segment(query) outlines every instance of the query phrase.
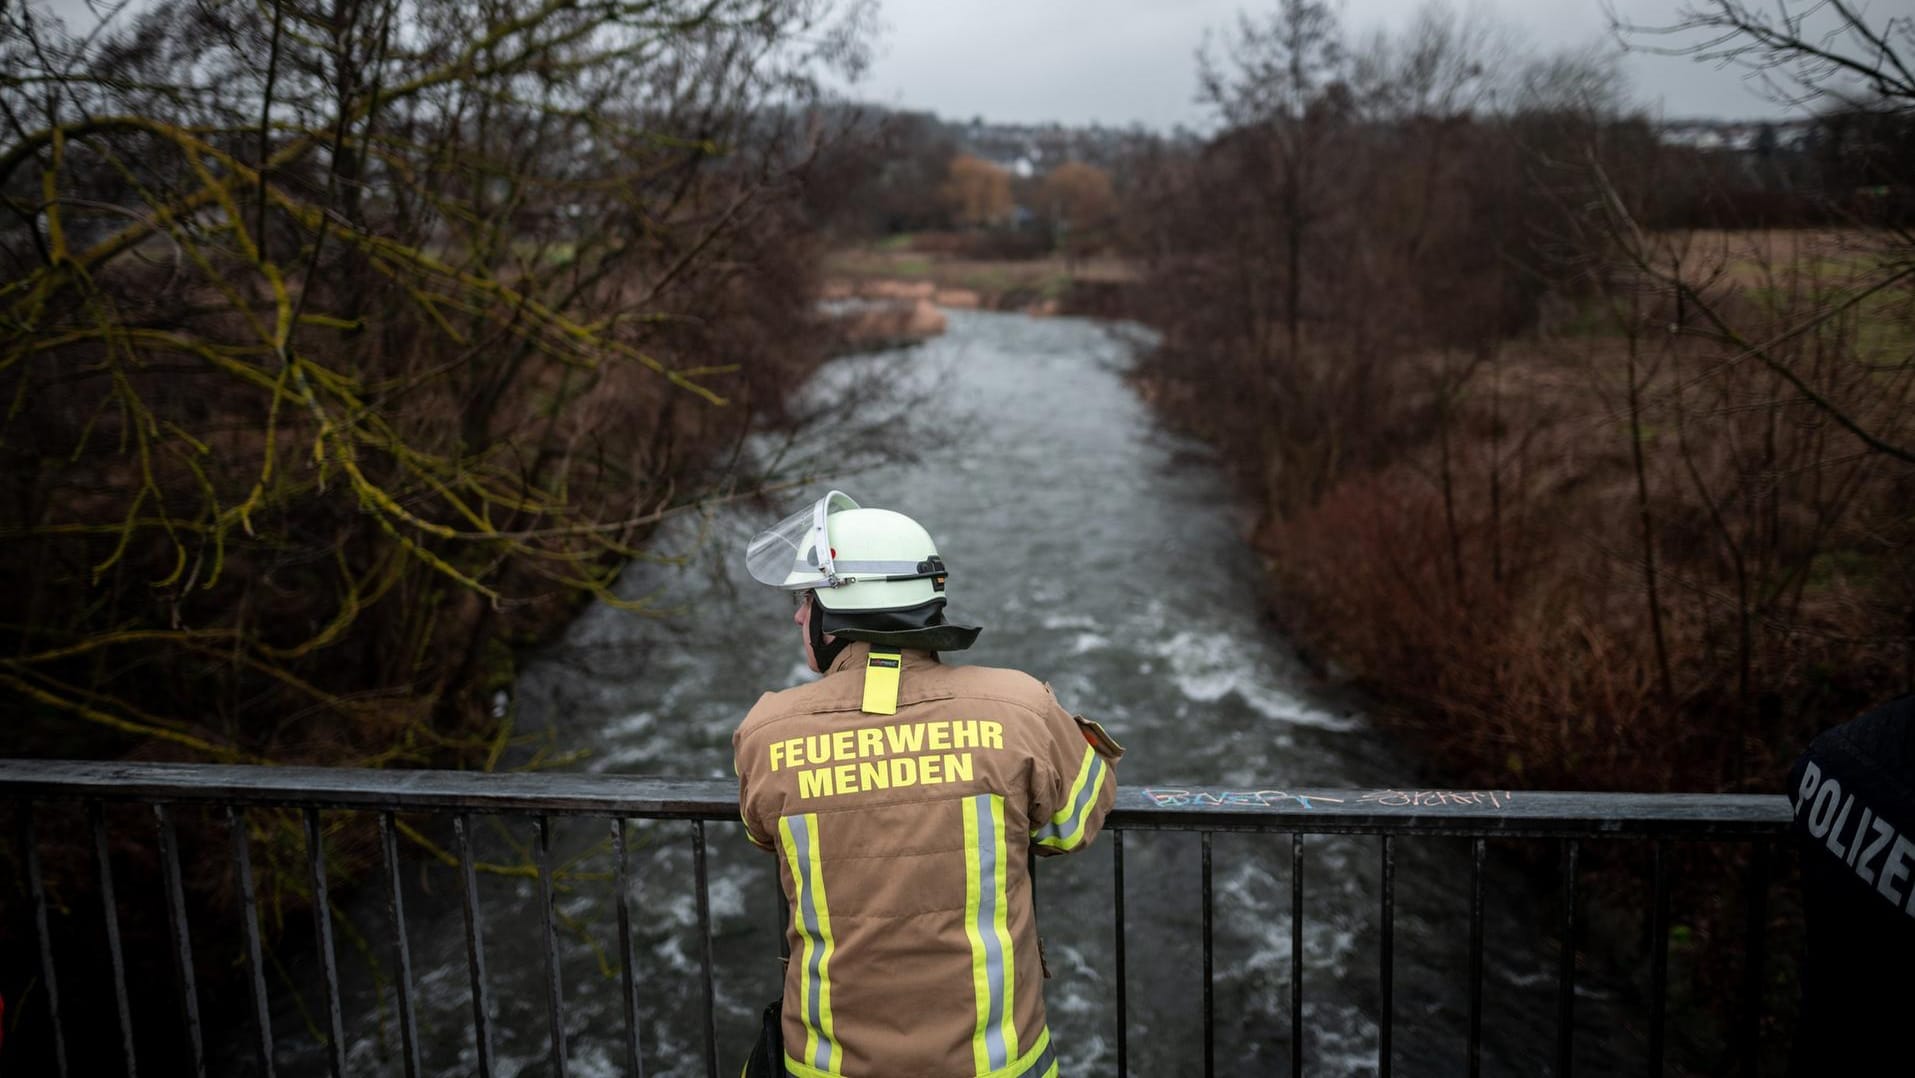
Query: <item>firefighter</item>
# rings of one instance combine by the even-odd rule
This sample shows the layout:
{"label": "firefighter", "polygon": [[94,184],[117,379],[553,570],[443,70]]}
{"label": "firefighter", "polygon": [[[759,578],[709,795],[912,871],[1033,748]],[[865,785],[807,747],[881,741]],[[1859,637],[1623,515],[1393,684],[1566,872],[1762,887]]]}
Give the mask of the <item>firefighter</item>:
{"label": "firefighter", "polygon": [[1045,684],[1014,670],[944,664],[939,653],[969,648],[981,630],[945,618],[947,569],[926,529],[904,514],[860,505],[836,490],[750,542],[747,559],[754,579],[792,594],[804,655],[821,679],[760,697],[732,738],[742,817],[751,841],[776,855],[790,914],[784,989],[746,1074],[898,1078],[1052,1078],[1058,1070],[1041,992],[1044,976],[1026,853],[1066,854],[1088,846],[1115,799],[1114,765],[1124,750],[1096,723],[1065,711]]}

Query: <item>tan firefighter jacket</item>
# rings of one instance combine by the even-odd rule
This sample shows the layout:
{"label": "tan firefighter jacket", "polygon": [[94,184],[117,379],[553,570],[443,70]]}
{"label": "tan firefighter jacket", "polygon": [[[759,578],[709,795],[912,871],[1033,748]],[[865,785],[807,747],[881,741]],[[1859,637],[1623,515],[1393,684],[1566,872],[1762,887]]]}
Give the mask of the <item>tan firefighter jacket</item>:
{"label": "tan firefighter jacket", "polygon": [[[733,737],[742,816],[752,841],[779,854],[782,886],[792,909],[783,1009],[785,1068],[799,1078],[846,1075],[856,1078],[1048,1078],[1057,1072],[1041,992],[1043,976],[1026,854],[1082,850],[1097,832],[1116,795],[1113,765],[1123,750],[1096,724],[1067,714],[1045,685],[1016,670],[943,665],[930,653],[854,643],[842,652],[822,680],[761,697]],[[867,669],[875,661],[874,687],[888,674],[898,677],[894,714],[867,713]]]}

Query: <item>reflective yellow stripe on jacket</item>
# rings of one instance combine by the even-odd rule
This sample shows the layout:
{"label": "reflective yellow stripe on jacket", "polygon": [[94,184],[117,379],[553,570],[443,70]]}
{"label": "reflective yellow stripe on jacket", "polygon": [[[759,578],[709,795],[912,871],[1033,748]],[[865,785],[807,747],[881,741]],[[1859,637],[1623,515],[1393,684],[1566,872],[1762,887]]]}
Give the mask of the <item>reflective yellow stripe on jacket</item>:
{"label": "reflective yellow stripe on jacket", "polygon": [[[1006,1067],[992,1071],[979,1073],[975,1078],[1058,1078],[1059,1066],[1048,1029],[1041,1029],[1037,1040],[1029,1051]],[[787,1054],[783,1057],[787,1078],[841,1078],[837,1075],[809,1066]]]}
{"label": "reflective yellow stripe on jacket", "polygon": [[1019,1055],[1012,996],[1015,988],[1014,946],[1008,927],[1007,849],[1003,797],[984,793],[962,801],[966,856],[966,890],[965,929],[971,945],[976,1024],[972,1050],[977,1074],[993,1073],[1009,1066]]}
{"label": "reflective yellow stripe on jacket", "polygon": [[1064,851],[1072,850],[1081,844],[1087,832],[1085,824],[1098,800],[1103,784],[1108,781],[1110,769],[1095,749],[1087,745],[1083,761],[1063,807],[1044,825],[1032,833],[1032,840],[1038,845]]}
{"label": "reflective yellow stripe on jacket", "polygon": [[830,996],[830,961],[834,950],[824,880],[818,850],[818,816],[814,813],[780,818],[779,828],[783,847],[793,880],[793,917],[802,941],[800,988],[801,1017],[807,1033],[802,1063],[834,1075],[841,1070],[843,1052],[834,1035]]}

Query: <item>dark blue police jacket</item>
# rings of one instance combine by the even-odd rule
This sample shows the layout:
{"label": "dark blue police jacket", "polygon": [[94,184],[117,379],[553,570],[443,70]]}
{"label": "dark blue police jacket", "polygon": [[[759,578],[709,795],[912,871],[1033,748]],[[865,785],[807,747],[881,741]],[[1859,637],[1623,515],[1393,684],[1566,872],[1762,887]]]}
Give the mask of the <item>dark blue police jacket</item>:
{"label": "dark blue police jacket", "polygon": [[1915,1074],[1915,696],[1907,696],[1820,734],[1791,770],[1788,790],[1794,806],[1793,834],[1800,854],[1807,938],[1802,980],[1802,1005],[1792,1072],[1805,1075]]}

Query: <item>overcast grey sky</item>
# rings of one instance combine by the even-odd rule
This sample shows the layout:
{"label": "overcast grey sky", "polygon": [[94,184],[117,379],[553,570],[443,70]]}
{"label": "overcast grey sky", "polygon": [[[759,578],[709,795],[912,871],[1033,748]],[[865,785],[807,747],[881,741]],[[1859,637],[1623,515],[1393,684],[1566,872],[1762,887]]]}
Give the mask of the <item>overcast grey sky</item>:
{"label": "overcast grey sky", "polygon": [[[947,118],[967,119],[978,114],[992,121],[1085,123],[1206,126],[1196,104],[1196,54],[1206,30],[1232,26],[1239,11],[1259,12],[1275,5],[1254,0],[880,0],[881,31],[874,65],[853,94],[872,103],[934,111]],[[1787,112],[1759,95],[1737,69],[1720,69],[1688,59],[1631,54],[1624,64],[1636,102],[1670,117],[1779,117]],[[1601,0],[1475,0],[1475,5],[1518,30],[1526,41],[1541,48],[1572,47],[1609,39]],[[1350,32],[1406,25],[1423,0],[1333,0]],[[1672,21],[1680,0],[1611,0],[1623,16],[1646,24]],[[1915,8],[1915,0],[1872,0],[1864,9]],[[1466,10],[1470,0],[1457,0],[1451,7]]]}
{"label": "overcast grey sky", "polygon": [[[1274,0],[878,0],[879,29],[872,68],[849,93],[874,104],[933,111],[948,119],[1087,124],[1207,127],[1203,110],[1196,103],[1196,54],[1207,31],[1229,29],[1240,12],[1259,13],[1274,8]],[[1763,97],[1738,68],[1722,69],[1686,58],[1631,54],[1623,62],[1635,102],[1671,118],[1775,118],[1796,114]],[[1538,50],[1611,43],[1602,0],[1448,0],[1453,11],[1477,11],[1510,28]],[[1426,0],[1331,0],[1350,36],[1406,26]],[[1609,0],[1624,18],[1650,26],[1672,22],[1683,0]],[[1859,0],[1858,6],[1875,25],[1891,14],[1915,17],[1915,0]],[[72,25],[88,23],[88,0],[44,0]],[[1813,9],[1816,0],[1787,0],[1791,11]],[[112,7],[117,0],[92,0],[94,6]],[[133,0],[131,11],[154,1]]]}

